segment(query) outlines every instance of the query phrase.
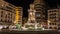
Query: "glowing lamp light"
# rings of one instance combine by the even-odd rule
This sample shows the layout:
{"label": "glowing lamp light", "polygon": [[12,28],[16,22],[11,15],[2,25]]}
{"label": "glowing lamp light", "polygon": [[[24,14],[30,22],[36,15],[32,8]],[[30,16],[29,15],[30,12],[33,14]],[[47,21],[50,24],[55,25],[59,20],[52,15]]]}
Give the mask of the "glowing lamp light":
{"label": "glowing lamp light", "polygon": [[22,27],[23,30],[28,30],[28,28]]}
{"label": "glowing lamp light", "polygon": [[3,4],[2,7],[4,6]]}
{"label": "glowing lamp light", "polygon": [[29,14],[32,15],[32,13]]}
{"label": "glowing lamp light", "polygon": [[44,30],[44,28],[41,29]]}
{"label": "glowing lamp light", "polygon": [[38,28],[36,23],[35,28],[36,30]]}
{"label": "glowing lamp light", "polygon": [[51,21],[48,20],[49,24]]}

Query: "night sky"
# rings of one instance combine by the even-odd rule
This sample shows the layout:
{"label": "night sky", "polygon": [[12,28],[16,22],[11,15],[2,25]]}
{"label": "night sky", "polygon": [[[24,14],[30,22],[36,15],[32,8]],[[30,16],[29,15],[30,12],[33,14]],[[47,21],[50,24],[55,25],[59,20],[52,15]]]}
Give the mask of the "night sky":
{"label": "night sky", "polygon": [[23,17],[27,17],[28,15],[27,9],[29,8],[29,4],[32,3],[33,3],[34,0],[4,0],[16,6],[20,6],[23,7]]}
{"label": "night sky", "polygon": [[[33,3],[35,1],[33,0],[4,0],[16,6],[20,6],[23,7],[23,17],[27,17],[28,16],[27,9],[29,8],[29,4]],[[56,8],[58,3],[60,6],[60,0],[44,0],[47,6],[51,7],[52,8]]]}

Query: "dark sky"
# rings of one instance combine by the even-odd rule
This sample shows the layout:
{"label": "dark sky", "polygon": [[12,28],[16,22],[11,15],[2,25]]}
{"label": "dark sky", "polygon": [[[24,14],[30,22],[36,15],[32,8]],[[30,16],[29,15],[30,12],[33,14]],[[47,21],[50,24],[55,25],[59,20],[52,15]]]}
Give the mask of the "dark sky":
{"label": "dark sky", "polygon": [[27,10],[29,6],[29,4],[33,3],[34,0],[4,0],[16,6],[20,6],[23,7],[23,17],[27,17],[28,15]]}
{"label": "dark sky", "polygon": [[58,5],[56,4],[60,4],[60,0],[45,0],[45,1],[48,7],[49,6],[51,8],[57,8]]}
{"label": "dark sky", "polygon": [[[27,17],[28,15],[27,10],[29,6],[29,4],[33,3],[34,0],[5,0],[8,2],[16,6],[20,6],[23,7],[23,14],[24,16],[22,17]],[[47,6],[55,8],[56,6],[57,8],[57,3],[59,3],[60,5],[60,0],[44,0]]]}

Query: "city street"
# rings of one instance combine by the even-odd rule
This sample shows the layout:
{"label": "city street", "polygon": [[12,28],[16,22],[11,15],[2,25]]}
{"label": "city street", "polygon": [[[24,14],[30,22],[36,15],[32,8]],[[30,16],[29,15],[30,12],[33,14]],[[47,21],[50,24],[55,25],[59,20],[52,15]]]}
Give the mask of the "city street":
{"label": "city street", "polygon": [[6,30],[8,31],[0,31],[0,34],[59,34],[60,32],[56,31],[12,31]]}
{"label": "city street", "polygon": [[60,34],[60,0],[0,0],[0,34]]}

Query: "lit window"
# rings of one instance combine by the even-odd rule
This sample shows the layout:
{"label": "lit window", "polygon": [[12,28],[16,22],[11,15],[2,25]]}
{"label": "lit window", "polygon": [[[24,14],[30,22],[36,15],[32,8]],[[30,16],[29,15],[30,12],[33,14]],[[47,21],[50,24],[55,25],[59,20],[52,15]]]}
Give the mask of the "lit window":
{"label": "lit window", "polygon": [[35,15],[39,17],[41,15],[39,14],[37,15]]}
{"label": "lit window", "polygon": [[4,6],[3,4],[2,7]]}
{"label": "lit window", "polygon": [[29,14],[32,15],[32,13]]}

